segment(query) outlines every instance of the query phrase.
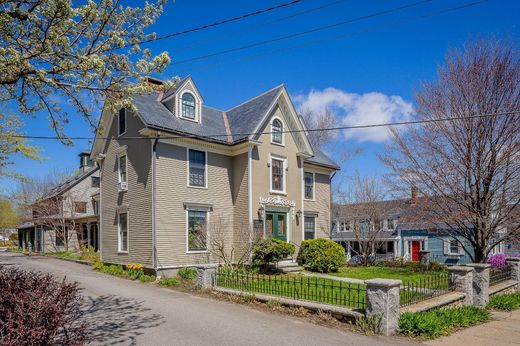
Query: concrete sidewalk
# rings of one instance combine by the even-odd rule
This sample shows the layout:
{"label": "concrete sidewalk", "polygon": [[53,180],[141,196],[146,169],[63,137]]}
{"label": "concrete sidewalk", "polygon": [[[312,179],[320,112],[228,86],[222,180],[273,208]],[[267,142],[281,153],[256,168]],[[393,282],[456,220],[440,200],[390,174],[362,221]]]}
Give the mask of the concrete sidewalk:
{"label": "concrete sidewalk", "polygon": [[501,312],[493,313],[494,321],[477,326],[465,329],[449,336],[440,338],[436,340],[426,342],[425,344],[438,346],[457,345],[470,346],[491,345],[495,346],[504,345],[520,345],[520,309],[512,312]]}

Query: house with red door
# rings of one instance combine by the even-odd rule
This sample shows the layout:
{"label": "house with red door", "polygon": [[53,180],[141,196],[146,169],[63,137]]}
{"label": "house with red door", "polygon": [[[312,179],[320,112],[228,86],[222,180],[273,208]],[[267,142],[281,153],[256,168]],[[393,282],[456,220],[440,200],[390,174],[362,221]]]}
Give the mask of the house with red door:
{"label": "house with red door", "polygon": [[[418,189],[412,189],[410,198],[372,202],[367,208],[367,203],[337,205],[333,206],[333,221],[331,239],[337,242],[345,248],[349,260],[355,261],[357,256],[367,248],[367,242],[372,248],[372,256],[375,261],[380,261],[401,258],[411,261],[419,261],[422,251],[429,253],[431,259],[446,265],[454,265],[470,263],[473,249],[466,239],[454,237],[446,228],[445,224],[436,220],[435,216],[431,215],[426,207],[428,202],[428,198],[418,196]],[[507,244],[501,243],[493,249],[492,254],[506,252]]]}

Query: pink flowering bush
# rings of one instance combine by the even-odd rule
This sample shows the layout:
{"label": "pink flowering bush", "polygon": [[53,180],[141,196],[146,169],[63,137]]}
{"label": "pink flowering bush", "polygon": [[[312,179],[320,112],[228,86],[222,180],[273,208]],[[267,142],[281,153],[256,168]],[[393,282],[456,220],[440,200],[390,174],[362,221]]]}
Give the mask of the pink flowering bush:
{"label": "pink flowering bush", "polygon": [[498,268],[503,267],[506,265],[506,261],[507,257],[505,254],[494,254],[496,255],[489,256],[487,259],[487,263],[491,265],[494,268]]}

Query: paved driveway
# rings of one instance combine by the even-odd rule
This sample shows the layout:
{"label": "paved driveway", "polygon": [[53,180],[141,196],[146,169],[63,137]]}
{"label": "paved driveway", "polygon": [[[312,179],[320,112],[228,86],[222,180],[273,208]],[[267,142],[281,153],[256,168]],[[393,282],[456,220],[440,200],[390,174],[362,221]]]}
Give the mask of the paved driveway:
{"label": "paved driveway", "polygon": [[19,254],[0,252],[0,265],[16,265],[28,269],[52,273],[59,277],[65,277],[70,281],[78,281],[87,300],[84,318],[89,321],[95,344],[173,345],[404,345],[409,343],[399,339],[376,337],[368,337],[315,325],[297,318],[256,310],[245,306],[198,297],[154,286],[117,278],[96,272],[86,266],[47,257],[29,257]]}

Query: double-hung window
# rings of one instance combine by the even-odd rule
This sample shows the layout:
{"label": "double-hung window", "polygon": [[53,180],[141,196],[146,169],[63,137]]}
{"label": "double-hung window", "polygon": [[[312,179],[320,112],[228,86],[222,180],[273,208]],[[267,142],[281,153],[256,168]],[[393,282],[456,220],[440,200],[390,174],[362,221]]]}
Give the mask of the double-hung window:
{"label": "double-hung window", "polygon": [[123,155],[118,158],[118,167],[119,185],[119,189],[122,190],[126,190],[128,186],[127,183],[127,159],[126,155]]}
{"label": "double-hung window", "polygon": [[119,110],[118,119],[118,135],[120,136],[126,132],[126,110],[127,109],[123,108]]}
{"label": "double-hung window", "polygon": [[452,254],[459,254],[460,250],[459,249],[460,244],[459,244],[458,240],[454,239],[451,239],[449,243],[449,253]]}
{"label": "double-hung window", "polygon": [[309,200],[313,200],[314,198],[314,174],[309,172],[304,172],[304,195],[305,199]]}
{"label": "double-hung window", "polygon": [[304,219],[304,240],[310,239],[314,239],[315,237],[315,217],[311,216],[305,216]]}
{"label": "double-hung window", "polygon": [[188,252],[207,251],[207,210],[187,209],[187,248]]}
{"label": "double-hung window", "polygon": [[206,187],[206,152],[190,149],[188,151],[189,160],[188,179],[189,186],[196,187]]}
{"label": "double-hung window", "polygon": [[285,192],[285,179],[284,175],[285,171],[285,164],[283,159],[271,158],[271,190],[275,192]]}
{"label": "double-hung window", "polygon": [[119,213],[118,216],[118,248],[119,252],[128,252],[128,214],[126,213]]}

